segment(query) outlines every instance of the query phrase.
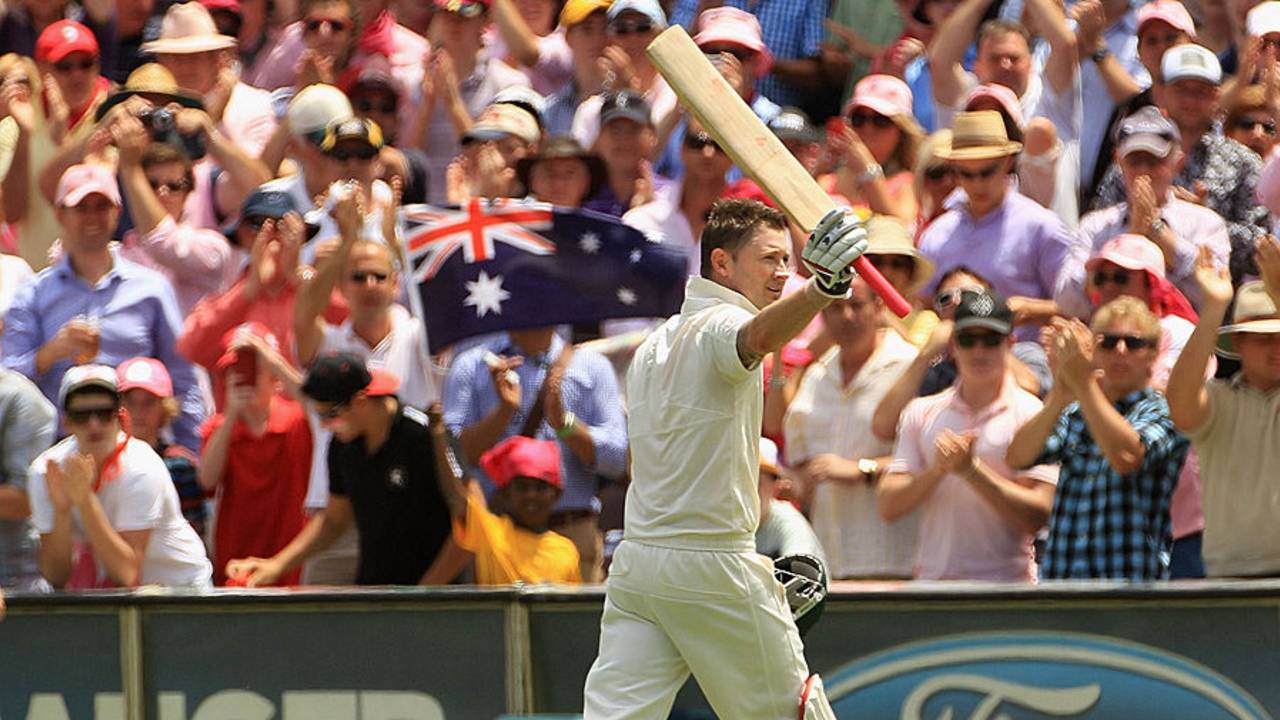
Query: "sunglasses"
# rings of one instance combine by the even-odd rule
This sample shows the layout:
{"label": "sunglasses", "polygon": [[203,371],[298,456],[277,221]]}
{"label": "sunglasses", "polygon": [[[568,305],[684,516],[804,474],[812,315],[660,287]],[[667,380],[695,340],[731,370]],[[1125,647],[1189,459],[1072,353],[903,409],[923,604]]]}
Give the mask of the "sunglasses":
{"label": "sunglasses", "polygon": [[344,31],[352,26],[351,21],[337,18],[313,18],[304,20],[305,33],[316,33],[327,26],[330,31],[334,33],[339,33]]}
{"label": "sunglasses", "polygon": [[163,189],[169,193],[176,193],[185,191],[191,189],[191,183],[186,179],[176,181],[164,182],[148,180],[152,189],[158,193]]}
{"label": "sunglasses", "polygon": [[322,420],[333,420],[340,416],[350,406],[350,400],[337,403],[325,410],[321,411],[317,410],[317,416]]}
{"label": "sunglasses", "polygon": [[83,60],[75,62],[65,60],[55,63],[53,66],[55,70],[61,73],[68,73],[74,70],[87,71],[98,65],[98,59],[94,58],[93,59]]}
{"label": "sunglasses", "polygon": [[1155,346],[1156,342],[1154,339],[1131,335],[1102,334],[1099,337],[1098,343],[1101,348],[1108,350],[1115,350],[1122,341],[1128,350],[1139,350]]}
{"label": "sunglasses", "polygon": [[1092,275],[1093,284],[1098,287],[1105,286],[1108,282],[1113,283],[1119,286],[1127,286],[1131,277],[1130,271],[1121,269],[1109,273],[1105,271],[1097,271]]}
{"label": "sunglasses", "polygon": [[349,278],[352,282],[359,284],[366,284],[371,278],[379,284],[386,282],[389,276],[387,273],[377,272],[368,272],[358,271],[350,273]]}
{"label": "sunglasses", "polygon": [[361,98],[357,100],[353,103],[355,108],[358,112],[367,113],[371,112],[392,113],[397,110],[397,101],[391,98],[385,99],[381,102],[376,104],[371,100]]}
{"label": "sunglasses", "polygon": [[955,172],[961,179],[973,181],[976,180],[987,180],[993,177],[1002,170],[1004,166],[1003,162],[999,162],[977,171],[967,171],[956,167]]}
{"label": "sunglasses", "polygon": [[878,269],[885,269],[902,270],[910,272],[914,271],[915,263],[914,259],[908,256],[900,255],[876,255],[868,254],[868,259],[871,264]]}
{"label": "sunglasses", "polygon": [[893,125],[892,118],[872,112],[856,112],[850,115],[850,123],[853,128],[861,128],[870,125],[882,129],[887,128]]}
{"label": "sunglasses", "polygon": [[1266,135],[1276,135],[1276,123],[1272,120],[1254,120],[1246,118],[1239,118],[1234,121],[1233,125],[1235,129],[1247,132],[1254,132],[1256,128],[1261,127]]}
{"label": "sunglasses", "polygon": [[954,177],[955,173],[954,169],[947,165],[940,165],[931,167],[926,170],[924,176],[927,181],[935,182]]}
{"label": "sunglasses", "polygon": [[70,423],[78,425],[87,424],[91,418],[98,420],[101,424],[107,424],[117,418],[119,410],[119,406],[112,406],[110,407],[67,409],[66,412],[67,419]]}
{"label": "sunglasses", "polygon": [[640,34],[648,33],[652,31],[654,27],[651,21],[645,20],[637,21],[622,21],[611,24],[608,29],[613,34],[617,35]]}
{"label": "sunglasses", "polygon": [[710,146],[717,152],[724,152],[719,144],[707,134],[703,132],[686,134],[683,143],[685,148],[696,151],[700,151],[704,148]]}
{"label": "sunglasses", "polygon": [[704,53],[713,59],[722,53],[731,55],[741,62],[748,60],[755,54],[751,51],[739,46],[728,46],[726,47],[702,47]]}
{"label": "sunglasses", "polygon": [[994,333],[959,333],[955,338],[957,345],[962,348],[972,348],[980,344],[985,347],[990,348],[995,348],[1006,342],[1007,336]]}
{"label": "sunglasses", "polygon": [[371,146],[362,146],[351,149],[339,148],[335,148],[326,153],[329,157],[339,162],[345,162],[351,159],[358,159],[364,161],[373,160],[378,154],[378,149]]}

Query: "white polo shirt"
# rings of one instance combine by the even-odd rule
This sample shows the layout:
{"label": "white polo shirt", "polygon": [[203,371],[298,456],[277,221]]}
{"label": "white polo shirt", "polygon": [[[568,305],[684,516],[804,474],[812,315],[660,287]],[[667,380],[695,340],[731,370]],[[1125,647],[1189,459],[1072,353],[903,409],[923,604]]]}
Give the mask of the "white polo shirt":
{"label": "white polo shirt", "polygon": [[627,378],[632,480],[626,496],[625,539],[657,545],[690,549],[752,551],[759,515],[758,458],[763,406],[763,375],[760,367],[744,368],[737,351],[738,332],[759,310],[741,294],[698,276],[688,279],[682,311],[654,331],[637,350]]}
{"label": "white polo shirt", "polygon": [[402,306],[397,304],[390,307],[391,331],[373,348],[356,334],[349,319],[338,325],[326,324],[318,353],[350,352],[364,359],[370,368],[383,370],[396,376],[401,381],[397,396],[406,404],[423,409],[440,398],[432,380],[423,351],[423,325]]}
{"label": "white polo shirt", "polygon": [[[97,490],[97,498],[111,527],[120,532],[152,530],[142,562],[140,584],[204,588],[210,587],[212,568],[200,539],[180,511],[178,495],[163,460],[144,442],[132,437],[120,457],[120,474]],[[51,459],[59,463],[79,448],[75,438],[71,435],[43,453],[32,463],[29,486],[33,522],[42,535],[54,530],[54,509],[49,497],[45,479],[46,463]],[[72,508],[73,537],[76,542],[88,542],[78,510]],[[106,574],[99,563],[99,575]]]}

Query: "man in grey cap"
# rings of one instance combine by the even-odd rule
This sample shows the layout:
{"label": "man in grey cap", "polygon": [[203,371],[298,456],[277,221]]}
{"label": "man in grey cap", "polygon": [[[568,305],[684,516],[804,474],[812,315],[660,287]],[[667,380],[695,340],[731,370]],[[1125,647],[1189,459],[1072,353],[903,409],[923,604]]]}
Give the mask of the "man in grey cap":
{"label": "man in grey cap", "polygon": [[1193,278],[1195,259],[1201,246],[1209,248],[1217,264],[1226,268],[1232,247],[1221,215],[1201,205],[1184,199],[1174,190],[1174,180],[1186,159],[1182,152],[1180,132],[1175,124],[1155,107],[1147,105],[1122,121],[1117,134],[1116,161],[1122,176],[1125,200],[1111,207],[1090,213],[1082,217],[1078,231],[1080,239],[1063,270],[1070,282],[1060,282],[1059,309],[1084,319],[1092,311],[1087,297],[1085,262],[1113,237],[1124,232],[1145,236],[1159,247],[1165,259],[1166,277],[1196,305],[1200,303],[1199,289]]}

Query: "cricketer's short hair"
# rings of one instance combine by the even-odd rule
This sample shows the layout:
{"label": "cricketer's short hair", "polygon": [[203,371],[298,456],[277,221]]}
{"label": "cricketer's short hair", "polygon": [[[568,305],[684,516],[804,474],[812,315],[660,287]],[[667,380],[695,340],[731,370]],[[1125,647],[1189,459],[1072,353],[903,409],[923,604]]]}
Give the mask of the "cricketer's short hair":
{"label": "cricketer's short hair", "polygon": [[709,211],[706,225],[700,238],[701,256],[701,276],[708,279],[712,278],[711,252],[719,247],[734,257],[760,227],[785,231],[787,227],[786,217],[782,212],[755,200],[734,198],[716,201]]}

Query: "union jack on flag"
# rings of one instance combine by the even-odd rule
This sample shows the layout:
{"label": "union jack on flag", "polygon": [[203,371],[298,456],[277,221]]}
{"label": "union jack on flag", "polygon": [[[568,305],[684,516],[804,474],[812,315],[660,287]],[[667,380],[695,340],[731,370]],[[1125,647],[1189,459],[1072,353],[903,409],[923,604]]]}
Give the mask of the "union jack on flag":
{"label": "union jack on flag", "polygon": [[411,266],[411,276],[420,295],[432,353],[465,338],[499,331],[632,317],[665,317],[679,311],[687,272],[687,256],[675,248],[650,241],[642,233],[610,216],[586,210],[570,210],[528,200],[472,200],[460,209],[413,205],[401,208],[403,240]]}

